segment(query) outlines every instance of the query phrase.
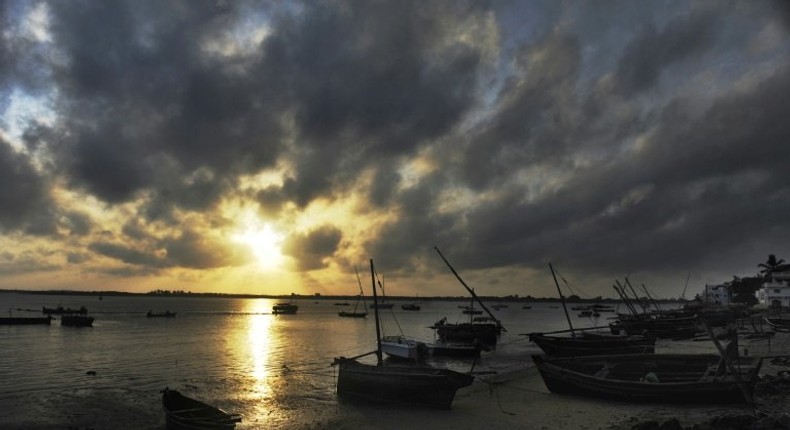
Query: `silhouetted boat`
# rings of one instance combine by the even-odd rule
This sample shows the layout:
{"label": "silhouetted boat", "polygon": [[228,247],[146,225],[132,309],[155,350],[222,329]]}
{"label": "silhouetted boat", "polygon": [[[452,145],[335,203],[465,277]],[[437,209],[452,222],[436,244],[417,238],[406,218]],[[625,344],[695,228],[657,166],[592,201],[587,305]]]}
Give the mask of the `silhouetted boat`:
{"label": "silhouetted boat", "polygon": [[[382,358],[380,327],[377,308],[375,314],[377,347],[376,351],[351,358],[340,357],[335,359],[333,365],[339,366],[337,389],[338,397],[368,402],[409,404],[448,409],[450,408],[456,392],[460,388],[471,385],[474,380],[473,376],[446,369],[418,366],[397,366],[389,364],[385,365]],[[377,364],[371,365],[358,362],[356,359],[376,353]],[[371,275],[373,282],[374,303],[376,303],[375,270],[371,259]]]}
{"label": "silhouetted boat", "polygon": [[402,310],[413,311],[419,311],[421,308],[420,304],[419,304],[415,302],[413,303],[409,303],[401,305]]}
{"label": "silhouetted boat", "polygon": [[94,318],[89,316],[78,314],[73,314],[65,315],[65,314],[61,316],[61,326],[86,327],[92,327],[93,321],[94,323]]}
{"label": "silhouetted boat", "polygon": [[553,357],[533,355],[533,360],[550,392],[640,402],[705,403],[749,402],[763,359],[740,358],[734,366],[735,372],[729,370],[719,355],[674,354],[670,355],[651,354],[647,355],[618,355],[575,357]]}
{"label": "silhouetted boat", "polygon": [[42,313],[47,315],[56,314],[87,314],[87,309],[83,306],[78,309],[64,308],[61,305],[56,308],[52,308],[42,307]]}
{"label": "silhouetted boat", "polygon": [[288,302],[284,302],[282,303],[278,303],[273,306],[272,310],[273,314],[296,314],[298,310],[298,305]]}
{"label": "silhouetted boat", "polygon": [[146,315],[148,318],[159,317],[172,318],[176,316],[176,312],[171,312],[168,310],[162,313],[155,313],[151,311],[148,311]]}
{"label": "silhouetted boat", "polygon": [[440,342],[429,344],[427,344],[429,355],[437,357],[455,357],[459,358],[470,357],[478,357],[483,350],[487,350],[491,349],[478,344],[462,343]]}
{"label": "silhouetted boat", "polygon": [[581,332],[571,336],[556,336],[540,333],[532,333],[528,334],[530,340],[540,347],[546,354],[554,356],[579,356],[625,354],[645,354],[654,353],[656,338],[641,336],[622,336]]}
{"label": "silhouetted boat", "polygon": [[50,325],[52,318],[48,316],[46,317],[0,317],[0,325]]}
{"label": "silhouetted boat", "polygon": [[776,331],[781,331],[783,332],[790,331],[790,319],[786,318],[768,317],[763,319]]}
{"label": "silhouetted boat", "polygon": [[167,428],[171,430],[206,430],[210,429],[223,430],[230,430],[235,428],[236,423],[242,420],[241,416],[237,414],[230,414],[220,409],[183,395],[177,391],[166,388],[163,392],[162,400]]}

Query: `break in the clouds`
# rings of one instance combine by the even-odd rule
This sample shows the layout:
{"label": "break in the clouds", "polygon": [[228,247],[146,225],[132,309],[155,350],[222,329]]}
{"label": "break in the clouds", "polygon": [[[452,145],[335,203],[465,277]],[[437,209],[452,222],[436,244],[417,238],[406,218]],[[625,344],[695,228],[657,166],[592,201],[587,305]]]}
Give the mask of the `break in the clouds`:
{"label": "break in the clouds", "polygon": [[354,268],[372,257],[389,279],[402,279],[391,294],[462,294],[433,250],[434,244],[486,294],[549,294],[545,266],[549,260],[605,296],[613,279],[629,273],[654,284],[660,295],[678,295],[688,272],[699,285],[754,273],[766,255],[787,253],[790,139],[790,20],[785,2],[768,0],[727,4],[708,1],[646,2],[468,1],[187,2],[115,1],[7,1],[0,6],[0,180],[0,241],[3,245],[0,286],[99,288],[110,280],[127,289],[172,288],[266,293],[303,292],[320,284],[323,292],[346,292]]}

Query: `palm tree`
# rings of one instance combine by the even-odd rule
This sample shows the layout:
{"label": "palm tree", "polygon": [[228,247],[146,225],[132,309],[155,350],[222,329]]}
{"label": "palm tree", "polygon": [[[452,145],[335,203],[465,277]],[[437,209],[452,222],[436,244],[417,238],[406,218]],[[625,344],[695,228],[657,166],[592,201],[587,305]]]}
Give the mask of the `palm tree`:
{"label": "palm tree", "polygon": [[758,267],[762,268],[760,272],[765,277],[770,277],[772,273],[779,270],[785,261],[786,260],[781,259],[777,259],[774,254],[770,254],[766,262],[758,264]]}

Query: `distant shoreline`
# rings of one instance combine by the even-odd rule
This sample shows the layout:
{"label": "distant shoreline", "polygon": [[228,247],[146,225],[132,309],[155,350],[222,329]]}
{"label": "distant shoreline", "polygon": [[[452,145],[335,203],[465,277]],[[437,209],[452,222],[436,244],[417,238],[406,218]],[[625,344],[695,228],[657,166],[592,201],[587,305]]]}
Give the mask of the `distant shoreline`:
{"label": "distant shoreline", "polygon": [[[123,296],[171,297],[210,298],[259,298],[289,300],[355,300],[357,296],[333,295],[300,295],[296,294],[282,295],[274,295],[227,293],[203,293],[176,291],[172,292],[154,292],[140,293],[116,291],[90,291],[68,290],[34,290],[0,289],[0,294],[62,295],[85,296],[100,296],[104,297]],[[553,297],[477,296],[484,301],[498,301],[508,303],[533,303],[550,302],[554,303],[561,302],[559,298]],[[469,300],[469,296],[421,296],[417,298],[410,296],[386,296],[387,300],[412,302],[417,301],[460,301]],[[565,299],[570,303],[619,303],[622,299],[606,298],[592,298],[570,297]],[[690,300],[678,299],[655,299],[660,303],[683,303]]]}

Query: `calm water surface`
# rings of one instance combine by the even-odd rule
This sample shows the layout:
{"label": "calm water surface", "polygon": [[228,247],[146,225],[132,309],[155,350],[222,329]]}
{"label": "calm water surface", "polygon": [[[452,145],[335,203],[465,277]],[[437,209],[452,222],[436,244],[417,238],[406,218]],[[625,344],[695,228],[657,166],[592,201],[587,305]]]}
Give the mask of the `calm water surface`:
{"label": "calm water surface", "polygon": [[[165,297],[106,297],[0,294],[0,309],[16,316],[41,316],[41,306],[86,307],[95,320],[93,328],[61,327],[58,320],[50,326],[0,326],[0,428],[165,428],[159,393],[166,386],[244,416],[238,429],[271,427],[280,428],[315,425],[345,413],[335,394],[336,372],[330,365],[334,357],[358,355],[375,349],[375,324],[372,311],[367,319],[339,318],[337,312],[348,308],[334,305],[334,300],[296,299],[300,311],[294,315],[271,315],[275,300]],[[523,309],[521,302],[495,312],[507,329],[495,351],[484,353],[475,365],[475,371],[494,372],[531,362],[529,355],[539,351],[521,333],[566,329],[567,323],[561,308],[551,308],[549,303],[531,303],[532,309]],[[381,311],[384,334],[403,334],[433,342],[433,331],[427,327],[444,316],[451,322],[468,320],[457,307],[469,302],[422,301],[422,311],[403,311],[397,301],[393,310]],[[436,359],[432,364],[468,372],[472,361]],[[571,315],[574,324],[581,327],[607,324],[606,313],[596,321]],[[145,312],[177,311],[177,318],[146,318]]]}

